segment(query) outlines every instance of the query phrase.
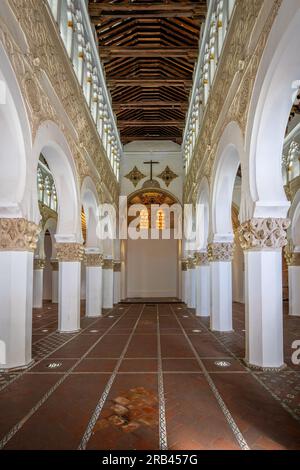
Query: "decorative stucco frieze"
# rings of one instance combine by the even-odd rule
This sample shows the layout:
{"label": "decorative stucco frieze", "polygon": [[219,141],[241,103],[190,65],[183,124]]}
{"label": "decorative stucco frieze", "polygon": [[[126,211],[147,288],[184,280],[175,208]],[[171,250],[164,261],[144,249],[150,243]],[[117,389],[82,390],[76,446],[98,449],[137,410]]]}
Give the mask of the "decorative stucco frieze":
{"label": "decorative stucco frieze", "polygon": [[39,234],[41,229],[38,225],[33,222],[27,220],[23,218],[0,218],[0,251],[25,251],[34,252],[36,248]]}
{"label": "decorative stucco frieze", "polygon": [[232,261],[234,253],[234,243],[227,242],[224,242],[220,243],[212,243],[208,245],[208,260],[211,262],[218,262],[220,261],[225,262]]}
{"label": "decorative stucco frieze", "polygon": [[290,224],[289,219],[275,218],[253,218],[241,224],[238,229],[238,232],[240,244],[243,250],[260,249],[258,250],[271,249],[282,249],[287,243],[286,231]]}
{"label": "decorative stucco frieze", "polygon": [[72,262],[79,261],[79,262],[83,261],[85,255],[83,245],[79,243],[56,243],[57,258],[59,262]]}

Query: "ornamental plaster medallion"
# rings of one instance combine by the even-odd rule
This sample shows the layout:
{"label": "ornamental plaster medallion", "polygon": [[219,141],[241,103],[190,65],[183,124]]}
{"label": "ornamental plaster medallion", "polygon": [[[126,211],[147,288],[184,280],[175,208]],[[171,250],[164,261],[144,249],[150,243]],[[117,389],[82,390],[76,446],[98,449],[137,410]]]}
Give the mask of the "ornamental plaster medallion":
{"label": "ornamental plaster medallion", "polygon": [[163,180],[167,187],[169,186],[174,179],[178,178],[178,175],[173,172],[167,165],[163,172],[160,173],[157,177]]}
{"label": "ornamental plaster medallion", "polygon": [[138,166],[134,166],[134,167],[126,176],[125,174],[125,178],[129,179],[135,187],[137,186],[140,181],[141,180],[146,177],[137,167]]}

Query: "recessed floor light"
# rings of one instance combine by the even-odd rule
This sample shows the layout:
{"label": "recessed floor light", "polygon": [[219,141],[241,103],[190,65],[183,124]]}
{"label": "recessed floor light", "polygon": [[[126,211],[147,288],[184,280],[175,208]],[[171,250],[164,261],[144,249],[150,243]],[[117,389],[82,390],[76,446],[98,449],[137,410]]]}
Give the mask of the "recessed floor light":
{"label": "recessed floor light", "polygon": [[215,361],[215,363],[213,363],[219,367],[224,367],[222,368],[228,367],[232,364],[231,363],[227,361]]}
{"label": "recessed floor light", "polygon": [[47,367],[51,369],[53,369],[61,367],[62,363],[49,363]]}
{"label": "recessed floor light", "polygon": [[181,307],[177,307],[178,310],[182,310],[182,308]]}
{"label": "recessed floor light", "polygon": [[108,318],[115,318],[113,317],[115,316],[112,315],[108,316]]}
{"label": "recessed floor light", "polygon": [[51,307],[47,307],[48,310],[51,310]]}
{"label": "recessed floor light", "polygon": [[200,333],[202,330],[195,329],[193,330],[191,331],[195,333]]}
{"label": "recessed floor light", "polygon": [[188,318],[188,315],[183,315],[183,318]]}
{"label": "recessed floor light", "polygon": [[242,331],[245,332],[247,330],[243,329]]}
{"label": "recessed floor light", "polygon": [[44,330],[41,331],[45,333],[49,331],[48,329],[44,329]]}
{"label": "recessed floor light", "polygon": [[43,316],[41,315],[37,315],[37,318],[41,318]]}
{"label": "recessed floor light", "polygon": [[94,330],[90,330],[90,333],[96,333],[100,330],[95,329]]}

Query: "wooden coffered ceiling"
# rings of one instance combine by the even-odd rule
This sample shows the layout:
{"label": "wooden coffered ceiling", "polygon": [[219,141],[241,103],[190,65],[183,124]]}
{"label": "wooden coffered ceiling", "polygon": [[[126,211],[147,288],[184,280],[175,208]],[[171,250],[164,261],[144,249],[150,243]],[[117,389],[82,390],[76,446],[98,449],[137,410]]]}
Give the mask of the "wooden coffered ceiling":
{"label": "wooden coffered ceiling", "polygon": [[122,143],[127,143],[134,140],[161,140],[166,139],[181,143],[189,95],[192,85],[193,72],[198,51],[201,24],[204,22],[207,9],[206,0],[159,0],[155,1],[139,0],[89,0],[89,9],[91,20],[95,26],[99,42],[99,51],[105,70],[107,83],[111,93],[114,111],[117,117]]}

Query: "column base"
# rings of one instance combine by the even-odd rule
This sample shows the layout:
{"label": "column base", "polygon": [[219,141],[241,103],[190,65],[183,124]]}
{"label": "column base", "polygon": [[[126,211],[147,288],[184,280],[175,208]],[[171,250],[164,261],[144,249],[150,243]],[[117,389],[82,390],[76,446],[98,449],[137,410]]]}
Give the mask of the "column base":
{"label": "column base", "polygon": [[271,367],[273,366],[268,367],[260,366],[252,364],[249,363],[245,357],[242,361],[246,367],[252,370],[264,372],[279,372],[287,368],[287,364],[283,363],[281,366],[277,367]]}
{"label": "column base", "polygon": [[223,334],[226,333],[232,333],[236,330],[230,329],[232,330],[220,330],[212,329],[210,326],[209,330],[210,328],[210,331]]}
{"label": "column base", "polygon": [[81,328],[80,328],[76,330],[66,330],[68,331],[60,330],[56,330],[57,333],[66,334],[71,334],[78,333],[83,329]]}
{"label": "column base", "polygon": [[0,373],[8,373],[22,371],[29,369],[36,361],[33,358],[28,364],[21,366],[14,367],[4,368],[0,365]]}

